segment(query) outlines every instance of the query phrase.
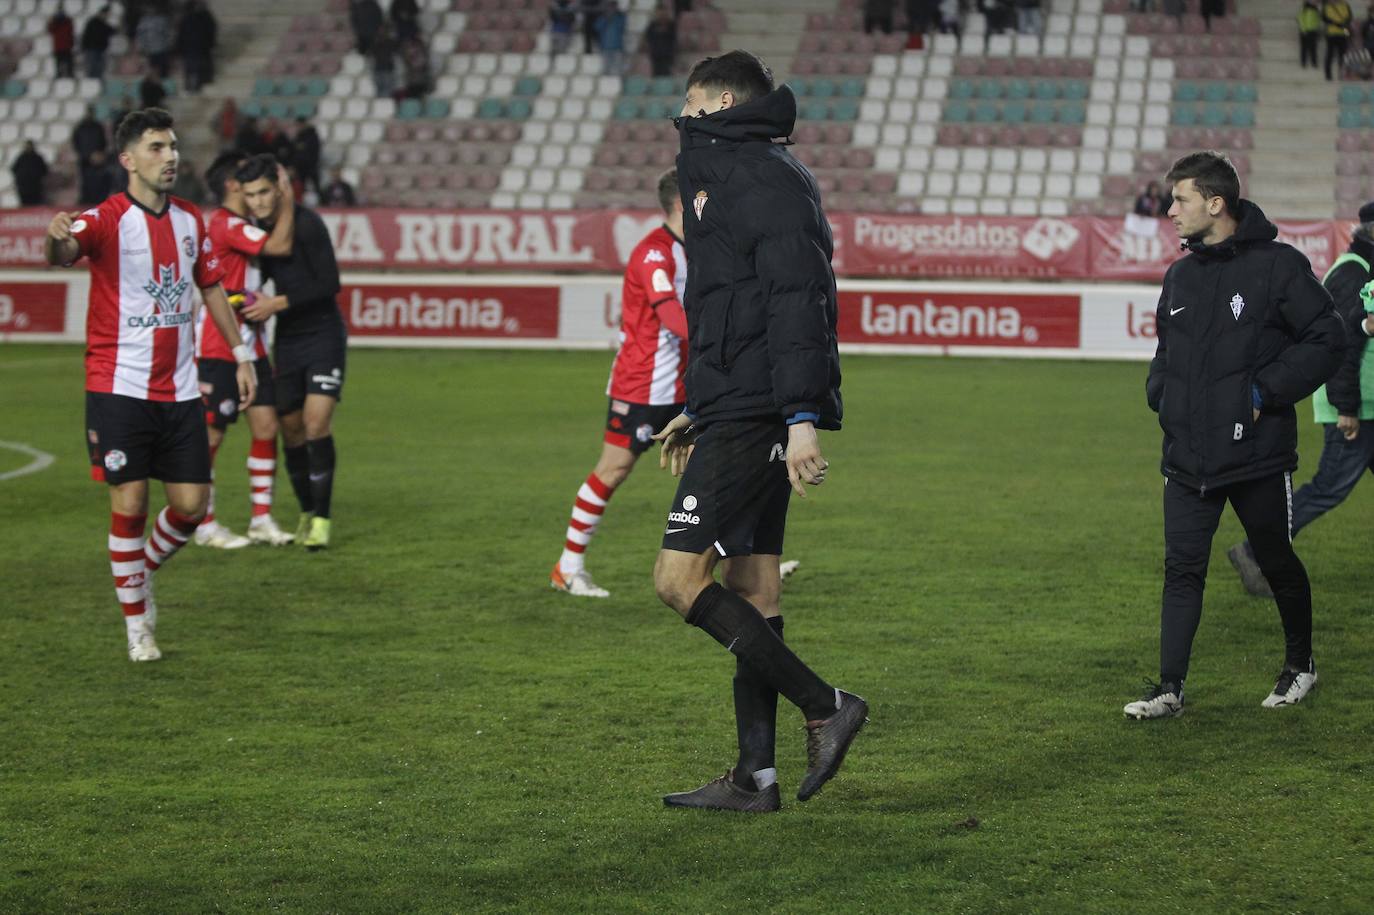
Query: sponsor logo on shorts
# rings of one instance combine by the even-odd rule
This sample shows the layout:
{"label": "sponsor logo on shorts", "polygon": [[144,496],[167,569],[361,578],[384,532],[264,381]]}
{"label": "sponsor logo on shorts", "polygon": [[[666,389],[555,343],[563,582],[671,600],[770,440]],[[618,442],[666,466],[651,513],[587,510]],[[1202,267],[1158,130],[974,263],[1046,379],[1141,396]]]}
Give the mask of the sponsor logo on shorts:
{"label": "sponsor logo on shorts", "polygon": [[689,494],[684,497],[682,501],[683,509],[689,512],[695,509],[698,504],[697,498],[693,495]]}
{"label": "sponsor logo on shorts", "polygon": [[318,374],[311,376],[310,382],[317,385],[324,391],[331,391],[341,386],[342,374],[340,369],[336,368],[329,374]]}
{"label": "sponsor logo on shorts", "polygon": [[618,400],[613,400],[611,407],[612,412],[622,415],[628,415],[630,405],[626,402]]}
{"label": "sponsor logo on shorts", "polygon": [[700,516],[686,512],[670,512],[668,516],[669,524],[674,522],[695,525],[700,524]]}
{"label": "sponsor logo on shorts", "polygon": [[87,429],[88,442],[93,445],[98,444],[99,438],[98,431],[93,429]]}
{"label": "sponsor logo on shorts", "polygon": [[653,432],[653,427],[649,424],[642,424],[635,429],[635,436],[638,441],[642,443],[646,443],[652,440]]}
{"label": "sponsor logo on shorts", "polygon": [[115,449],[106,453],[103,459],[103,463],[106,469],[111,472],[116,472],[122,469],[127,465],[128,461],[126,454],[122,450]]}
{"label": "sponsor logo on shorts", "polygon": [[219,412],[226,417],[231,417],[235,415],[236,407],[236,401],[232,399],[223,399],[219,405]]}

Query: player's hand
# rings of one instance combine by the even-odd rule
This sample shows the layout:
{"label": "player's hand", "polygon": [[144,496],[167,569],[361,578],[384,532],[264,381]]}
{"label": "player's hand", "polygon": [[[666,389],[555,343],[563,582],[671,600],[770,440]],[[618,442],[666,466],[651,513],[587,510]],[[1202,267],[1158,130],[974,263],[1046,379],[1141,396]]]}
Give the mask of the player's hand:
{"label": "player's hand", "polygon": [[786,454],[788,477],[794,491],[801,497],[806,498],[806,493],[801,483],[820,486],[825,480],[828,464],[821,454],[814,424],[807,422],[799,422],[788,426],[788,443]]}
{"label": "player's hand", "polygon": [[661,443],[660,460],[660,467],[670,469],[673,476],[680,476],[685,470],[695,443],[695,432],[691,418],[686,413],[682,413],[669,422],[660,432],[651,437]]}
{"label": "player's hand", "polygon": [[1369,314],[1364,320],[1364,332],[1368,335],[1374,336],[1374,314]]}
{"label": "player's hand", "polygon": [[285,296],[278,295],[276,296],[258,296],[251,304],[247,304],[239,310],[239,314],[246,320],[257,323],[264,321],[272,315],[285,309],[287,301]]}
{"label": "player's hand", "polygon": [[279,192],[282,197],[282,202],[288,206],[292,205],[294,201],[294,188],[289,171],[285,166],[279,163],[277,173],[277,183]]}
{"label": "player's hand", "polygon": [[1360,421],[1357,416],[1339,415],[1336,425],[1347,441],[1353,441],[1358,437],[1360,430]]}
{"label": "player's hand", "polygon": [[48,236],[59,243],[72,238],[72,224],[81,216],[80,212],[58,212],[50,223],[48,230]]}
{"label": "player's hand", "polygon": [[237,364],[236,377],[240,396],[239,411],[246,411],[252,404],[256,396],[257,382],[255,366],[251,361]]}
{"label": "player's hand", "polygon": [[1261,411],[1257,408],[1252,408],[1252,421],[1257,422],[1261,415]]}

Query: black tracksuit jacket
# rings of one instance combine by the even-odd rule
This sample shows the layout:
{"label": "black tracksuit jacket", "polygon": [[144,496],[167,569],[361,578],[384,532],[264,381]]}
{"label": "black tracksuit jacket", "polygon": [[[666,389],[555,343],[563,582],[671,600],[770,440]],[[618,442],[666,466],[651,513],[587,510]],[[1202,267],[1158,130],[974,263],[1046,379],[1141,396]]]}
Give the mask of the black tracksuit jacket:
{"label": "black tracksuit jacket", "polygon": [[[1147,400],[1164,430],[1161,472],[1172,480],[1201,491],[1297,468],[1297,424],[1294,406],[1334,374],[1344,353],[1345,332],[1330,296],[1313,274],[1307,258],[1295,248],[1276,241],[1277,229],[1252,202],[1241,200],[1237,232],[1216,245],[1188,242],[1189,254],[1174,263],[1167,271],[1157,311],[1158,346],[1147,377]],[[1256,388],[1262,406],[1259,420],[1252,420],[1253,392]]]}
{"label": "black tracksuit jacket", "polygon": [[688,413],[698,422],[764,417],[809,418],[821,429],[841,428],[840,372],[836,330],[838,311],[835,279],[830,262],[834,245],[814,178],[777,139],[791,135],[796,119],[796,100],[785,85],[763,97],[699,118],[678,119],[681,147],[676,167],[683,204],[688,273],[684,305],[689,327],[689,358],[685,381]]}

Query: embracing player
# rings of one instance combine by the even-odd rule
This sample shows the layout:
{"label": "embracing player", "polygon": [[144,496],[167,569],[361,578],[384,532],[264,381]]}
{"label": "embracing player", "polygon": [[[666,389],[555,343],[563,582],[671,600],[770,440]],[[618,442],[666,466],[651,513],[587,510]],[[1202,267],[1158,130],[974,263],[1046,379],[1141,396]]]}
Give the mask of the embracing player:
{"label": "embracing player", "polygon": [[550,587],[578,596],[607,598],[610,592],[596,585],[585,567],[585,551],[596,531],[607,503],[618,486],[627,478],[639,457],[654,444],[652,436],[681,412],[685,399],[683,380],[687,357],[687,326],[682,304],[687,271],[682,239],[683,212],[674,169],[659,176],[656,193],[666,219],[632,250],[623,280],[620,344],[607,389],[610,400],[602,453],[593,471],[579,488],[566,532],[564,552],[550,574]]}
{"label": "embracing player", "polygon": [[[132,661],[155,661],[162,656],[155,639],[156,611],[151,586],[153,573],[186,543],[206,511],[210,467],[209,452],[195,370],[192,284],[200,288],[206,306],[228,344],[235,363],[236,392],[242,409],[255,400],[256,382],[251,354],[241,341],[233,312],[221,287],[221,267],[212,254],[198,208],[168,194],[177,177],[178,153],[172,118],[164,109],[149,108],[127,114],[116,131],[115,146],[129,179],[128,190],[83,213],[59,213],[51,221],[45,241],[45,258],[52,265],[71,265],[84,256],[91,262],[86,361],[86,438],[95,478],[108,482],[112,512],[108,544],[116,591],[125,616],[128,654]],[[163,480],[168,505],[157,516],[153,532],[145,539],[149,477]]]}
{"label": "embracing player", "polygon": [[[293,535],[281,530],[271,515],[276,464],[278,426],[272,368],[267,351],[264,327],[240,320],[240,336],[252,352],[259,385],[256,399],[246,412],[252,438],[247,465],[250,485],[251,517],[246,537],[236,534],[215,519],[213,463],[229,426],[235,422],[239,412],[234,383],[235,367],[231,351],[206,310],[204,314],[197,347],[200,388],[204,399],[209,441],[212,479],[206,516],[194,534],[196,544],[234,550],[254,542],[279,545],[292,542]],[[224,270],[223,284],[232,302],[251,305],[262,286],[261,275],[253,259],[259,256],[283,256],[291,252],[294,223],[291,186],[284,174],[277,181],[286,207],[270,233],[249,223],[241,186],[233,174],[247,157],[235,150],[221,154],[206,171],[207,184],[220,205],[210,216],[207,232],[214,255]]]}

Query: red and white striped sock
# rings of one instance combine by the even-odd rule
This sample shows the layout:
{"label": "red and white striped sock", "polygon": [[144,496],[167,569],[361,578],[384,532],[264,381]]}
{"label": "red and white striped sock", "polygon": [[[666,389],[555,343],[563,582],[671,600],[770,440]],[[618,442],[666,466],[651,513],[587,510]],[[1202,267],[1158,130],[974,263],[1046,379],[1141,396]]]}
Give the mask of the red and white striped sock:
{"label": "red and white striped sock", "polygon": [[154,573],[184,546],[196,528],[197,522],[173,510],[168,505],[157,516],[154,528],[145,545],[144,556],[148,575]]}
{"label": "red and white striped sock", "polygon": [[144,533],[147,515],[125,515],[112,512],[108,544],[111,566],[117,597],[126,618],[138,617],[140,623],[145,612],[146,586],[146,572],[144,546]]}
{"label": "red and white striped sock", "polygon": [[592,472],[579,489],[565,536],[565,546],[559,562],[560,571],[569,574],[584,570],[584,553],[598,527],[607,503],[614,492],[614,488],[604,483]]}
{"label": "red and white striped sock", "polygon": [[209,530],[216,524],[215,514],[215,480],[214,464],[218,449],[218,444],[211,444],[210,449],[210,481],[207,508],[205,516],[200,523]]}
{"label": "red and white striped sock", "polygon": [[273,502],[274,480],[277,452],[275,437],[271,439],[252,439],[247,465],[250,478],[251,513],[253,518],[270,514]]}

